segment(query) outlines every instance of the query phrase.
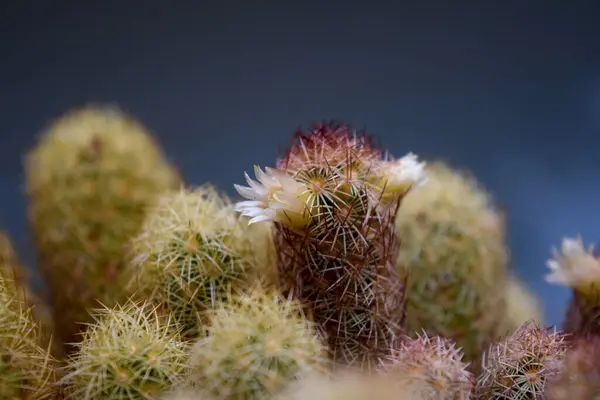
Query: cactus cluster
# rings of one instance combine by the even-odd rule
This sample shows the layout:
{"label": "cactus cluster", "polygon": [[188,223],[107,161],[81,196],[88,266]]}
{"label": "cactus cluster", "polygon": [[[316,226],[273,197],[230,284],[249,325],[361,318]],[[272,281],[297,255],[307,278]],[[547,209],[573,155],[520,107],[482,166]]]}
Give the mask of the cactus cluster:
{"label": "cactus cluster", "polygon": [[0,231],[0,399],[13,400],[449,400],[485,399],[578,400],[597,398],[600,391],[600,257],[579,238],[566,238],[549,263],[548,281],[572,288],[573,296],[563,331],[544,324],[539,302],[525,283],[512,271],[504,217],[485,188],[470,174],[437,160],[422,161],[413,152],[397,158],[375,144],[372,136],[342,123],[320,123],[296,132],[288,150],[269,167],[254,166],[255,177],[245,174],[247,186],[233,185],[241,197],[234,200],[211,183],[191,186],[182,181],[147,128],[116,106],[91,105],[69,111],[51,122],[25,160],[28,213],[38,263],[49,290],[46,304],[38,300],[7,234]]}

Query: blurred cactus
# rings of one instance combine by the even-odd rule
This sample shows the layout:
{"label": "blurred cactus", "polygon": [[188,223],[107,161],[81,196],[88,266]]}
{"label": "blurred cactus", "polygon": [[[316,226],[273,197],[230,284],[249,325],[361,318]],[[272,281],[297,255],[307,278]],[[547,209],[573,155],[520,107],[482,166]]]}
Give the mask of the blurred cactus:
{"label": "blurred cactus", "polygon": [[187,347],[179,336],[179,332],[174,326],[169,318],[160,314],[148,304],[129,301],[122,306],[92,310],[92,314],[97,323],[89,325],[81,342],[77,344],[78,350],[71,356],[63,379],[67,399],[80,400],[145,400],[158,399],[162,392],[169,390],[174,385],[180,383],[187,359],[186,355]]}
{"label": "blurred cactus", "polygon": [[505,289],[504,297],[506,302],[506,310],[502,320],[502,324],[499,333],[501,337],[509,336],[517,330],[521,326],[531,320],[539,326],[545,326],[544,316],[539,299],[529,288],[525,283],[515,276],[511,275]]}
{"label": "blurred cactus", "polygon": [[553,249],[553,258],[548,261],[547,265],[551,271],[545,278],[549,283],[558,284],[572,289],[573,293],[567,312],[564,324],[564,330],[575,336],[586,336],[592,334],[596,335],[600,334],[600,261],[594,251],[594,247],[584,248],[582,240],[579,236],[578,238],[564,238],[560,251]]}
{"label": "blurred cactus", "polygon": [[224,303],[215,311],[207,337],[200,339],[194,346],[191,352],[189,380],[189,386],[208,392],[216,399],[243,399],[247,400],[268,398],[285,389],[292,381],[314,371],[327,372],[327,360],[323,345],[309,321],[304,318],[296,303],[281,299],[258,288],[248,294],[243,294]]}
{"label": "blurred cactus", "polygon": [[34,299],[31,298],[32,295],[29,289],[29,277],[27,272],[20,262],[13,246],[11,239],[6,231],[0,230],[0,278],[5,279],[4,284],[5,290],[8,290],[11,295],[19,295],[23,301],[30,302]]}
{"label": "blurred cactus", "polygon": [[422,397],[402,385],[406,381],[400,382],[388,377],[372,375],[370,376],[352,371],[337,372],[332,379],[320,376],[311,376],[295,383],[287,390],[279,396],[275,396],[275,400],[429,400],[426,398]]}
{"label": "blurred cactus", "polygon": [[[68,112],[52,123],[26,158],[26,176],[29,218],[38,253],[41,270],[49,286],[51,305],[55,322],[57,338],[62,344],[79,340],[80,323],[90,320],[86,309],[98,306],[98,300],[109,306],[123,296],[122,289],[116,282],[123,266],[124,246],[131,235],[137,233],[145,214],[145,210],[157,194],[178,187],[180,183],[175,171],[168,165],[154,140],[141,124],[115,107],[90,106]],[[73,348],[66,344],[67,353]]]}
{"label": "blurred cactus", "polygon": [[346,126],[333,124],[313,125],[309,133],[299,132],[285,157],[277,161],[277,168],[255,169],[256,182],[246,175],[249,187],[235,186],[239,193],[249,201],[239,202],[237,208],[242,214],[252,218],[249,222],[273,221],[280,289],[284,295],[292,295],[308,307],[317,325],[327,337],[333,360],[340,364],[374,366],[379,357],[386,355],[397,335],[401,334],[404,311],[403,285],[397,276],[394,265],[399,245],[394,227],[396,211],[401,200],[412,187],[420,185],[424,181],[422,166],[412,154],[398,160],[385,159],[384,153],[373,145],[369,137],[358,133]]}
{"label": "blurred cactus", "polygon": [[554,378],[549,381],[547,388],[547,400],[591,400],[600,398],[600,338],[596,337],[591,337],[583,340],[579,339],[574,344],[567,352],[559,373]]}
{"label": "blurred cactus", "polygon": [[229,199],[209,184],[192,190],[183,190],[163,195],[159,200],[155,208],[150,211],[139,236],[133,241],[132,252],[135,257],[131,264],[131,276],[128,287],[132,290],[138,290],[143,297],[151,299],[157,304],[164,304],[184,330],[184,336],[195,337],[202,334],[206,320],[200,317],[206,310],[216,308],[219,302],[226,299],[231,292],[235,293],[244,290],[261,277],[260,272],[266,267],[257,263],[265,261],[261,258],[266,248],[256,249],[257,243],[252,241],[248,226],[239,220]]}
{"label": "blurred cactus", "polygon": [[30,306],[26,304],[21,294],[14,292],[15,282],[0,276],[0,398],[10,400],[14,399],[31,400],[58,400],[60,393],[57,378],[56,361],[51,357],[49,348],[43,347],[44,339],[41,329],[35,320]]}
{"label": "blurred cactus", "polygon": [[560,370],[562,361],[568,348],[564,335],[551,328],[540,328],[532,322],[528,322],[520,327],[511,337],[504,341],[491,346],[488,352],[484,355],[483,364],[483,371],[477,381],[477,396],[482,399],[532,399],[544,399],[547,382],[557,375]]}
{"label": "blurred cactus", "polygon": [[398,212],[397,229],[402,240],[397,265],[400,276],[410,282],[407,297],[407,334],[415,335],[423,329],[431,336],[440,336],[452,339],[464,350],[465,361],[475,361],[485,349],[498,336],[499,321],[505,313],[504,295],[507,278],[507,251],[504,240],[504,228],[502,218],[492,205],[490,196],[472,178],[440,162],[427,165],[428,183],[421,189],[412,193],[404,199]]}
{"label": "blurred cactus", "polygon": [[409,337],[405,338],[389,359],[385,360],[381,371],[396,382],[401,382],[408,392],[419,398],[433,400],[440,399],[467,400],[471,398],[475,380],[473,375],[467,371],[467,364],[462,362],[462,352],[452,341],[438,337],[430,338],[425,334],[413,339]]}

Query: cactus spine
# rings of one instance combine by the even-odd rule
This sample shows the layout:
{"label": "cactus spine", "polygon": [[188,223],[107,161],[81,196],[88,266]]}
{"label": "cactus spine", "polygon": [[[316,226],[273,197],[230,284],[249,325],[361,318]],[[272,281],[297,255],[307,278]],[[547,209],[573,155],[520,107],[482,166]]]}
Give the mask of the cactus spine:
{"label": "cactus spine", "polygon": [[463,349],[466,361],[475,361],[498,334],[498,324],[505,312],[504,297],[507,278],[507,257],[502,219],[492,207],[490,197],[477,184],[474,180],[438,161],[427,165],[428,182],[426,186],[407,197],[398,211],[397,226],[402,242],[397,263],[400,276],[410,281],[407,299],[407,333],[414,336],[423,329],[431,336],[440,336],[452,339]]}
{"label": "cactus spine", "polygon": [[239,193],[250,200],[238,203],[238,210],[252,218],[249,222],[274,221],[274,239],[278,256],[278,278],[281,291],[286,295],[292,295],[308,307],[316,323],[328,339],[332,357],[336,363],[371,367],[380,356],[387,354],[392,343],[401,332],[404,312],[403,286],[394,269],[398,246],[394,224],[396,212],[401,200],[410,189],[423,181],[422,166],[413,154],[399,160],[385,159],[384,154],[374,146],[368,136],[359,134],[347,126],[333,123],[316,125],[307,133],[299,132],[285,157],[277,162],[277,168],[255,169],[258,182],[246,175],[249,187],[236,186]]}
{"label": "cactus spine", "polygon": [[293,381],[315,371],[326,372],[327,360],[323,345],[314,328],[302,315],[298,306],[294,302],[282,299],[258,288],[248,294],[244,294],[223,303],[214,313],[207,337],[200,339],[194,346],[191,352],[189,380],[189,386],[204,390],[218,399],[264,399],[277,394],[283,390]]}
{"label": "cactus spine", "polygon": [[77,351],[71,355],[67,367],[67,372],[63,379],[67,399],[80,400],[147,400],[158,399],[161,394],[180,382],[185,367],[187,346],[181,339],[178,331],[168,316],[163,315],[147,303],[128,301],[123,306],[118,305],[114,308],[95,309],[91,312],[96,322],[88,326],[81,342],[77,343]]}
{"label": "cactus spine", "polygon": [[226,300],[230,292],[237,293],[244,290],[255,280],[259,279],[264,265],[257,265],[256,250],[250,236],[248,226],[240,221],[227,197],[221,194],[210,184],[192,190],[185,189],[163,195],[149,214],[137,238],[133,241],[132,252],[135,257],[131,264],[129,287],[158,304],[163,304],[182,327],[186,337],[196,337],[202,334],[207,319],[202,317],[206,310],[214,309],[221,301]]}
{"label": "cactus spine", "polygon": [[[51,124],[28,155],[26,161],[26,176],[29,218],[39,257],[41,271],[49,286],[51,305],[56,328],[55,336],[62,343],[77,342],[82,324],[90,320],[87,309],[98,306],[98,300],[109,306],[123,296],[122,289],[116,283],[124,263],[124,246],[131,236],[137,232],[143,220],[145,209],[158,193],[178,187],[179,181],[173,169],[168,165],[154,140],[138,122],[115,107],[88,106],[65,113]],[[70,351],[72,347],[65,344],[65,351]]]}

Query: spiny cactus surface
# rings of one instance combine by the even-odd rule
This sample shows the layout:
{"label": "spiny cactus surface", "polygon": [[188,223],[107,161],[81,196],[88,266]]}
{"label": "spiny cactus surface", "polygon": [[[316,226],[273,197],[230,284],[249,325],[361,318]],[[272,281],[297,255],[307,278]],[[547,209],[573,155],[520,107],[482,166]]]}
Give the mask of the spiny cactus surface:
{"label": "spiny cactus surface", "polygon": [[477,380],[477,393],[480,399],[508,399],[544,399],[548,381],[552,379],[560,372],[561,364],[568,347],[563,334],[551,328],[540,328],[532,322],[528,322],[520,327],[511,337],[490,347],[483,360],[483,371]]}
{"label": "spiny cactus surface", "polygon": [[194,346],[191,352],[189,380],[189,386],[207,391],[217,399],[242,399],[249,400],[267,399],[283,390],[293,381],[313,372],[327,373],[327,359],[324,347],[313,326],[303,316],[299,307],[293,302],[279,298],[267,291],[257,288],[249,294],[243,294],[222,304],[215,312],[209,330],[208,336],[199,340]]}
{"label": "spiny cactus surface", "polygon": [[380,356],[387,354],[392,343],[401,332],[404,313],[403,286],[394,268],[398,245],[394,224],[396,213],[401,200],[408,191],[424,182],[423,167],[412,153],[395,161],[373,145],[370,137],[342,124],[316,124],[307,132],[298,132],[286,156],[277,162],[276,168],[255,169],[256,181],[245,175],[249,187],[235,186],[239,193],[248,200],[238,203],[237,210],[252,218],[249,222],[273,221],[275,242],[278,258],[278,282],[283,295],[292,295],[308,307],[318,326],[327,337],[333,360],[338,364],[374,366]]}
{"label": "spiny cactus surface", "polygon": [[191,337],[202,335],[207,319],[202,317],[206,310],[214,309],[232,293],[237,293],[246,289],[254,282],[260,279],[265,266],[259,264],[264,249],[256,249],[248,225],[240,221],[229,199],[209,184],[194,189],[185,189],[163,195],[149,213],[140,233],[133,242],[132,251],[134,258],[130,265],[130,279],[128,283],[130,290],[138,290],[142,296],[152,299],[156,304],[164,304],[184,330],[184,335]]}
{"label": "spiny cactus surface", "polygon": [[187,360],[186,355],[187,347],[180,337],[178,329],[173,325],[172,320],[158,312],[156,308],[146,303],[129,301],[122,306],[92,310],[92,314],[96,322],[88,326],[82,341],[77,344],[77,351],[70,357],[63,380],[67,399],[80,400],[149,400],[158,399],[161,394],[180,382]]}
{"label": "spiny cactus surface", "polygon": [[462,352],[451,340],[438,337],[429,338],[425,333],[415,338],[406,337],[387,360],[384,360],[381,370],[383,374],[399,382],[414,395],[420,398],[433,400],[442,399],[467,400],[471,398],[475,380],[474,376],[467,370],[467,364],[462,361]]}
{"label": "spiny cactus surface", "polygon": [[44,340],[40,327],[35,320],[30,306],[26,304],[22,296],[13,293],[15,283],[0,276],[0,398],[10,400],[14,399],[33,400],[58,400],[59,390],[57,384],[56,362],[50,354],[49,348],[43,346]]}

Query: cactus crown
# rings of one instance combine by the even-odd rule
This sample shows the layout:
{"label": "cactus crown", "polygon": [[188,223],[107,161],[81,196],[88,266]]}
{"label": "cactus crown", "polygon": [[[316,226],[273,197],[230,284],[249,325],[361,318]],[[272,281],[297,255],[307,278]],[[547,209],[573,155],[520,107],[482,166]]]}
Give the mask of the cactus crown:
{"label": "cactus crown", "polygon": [[134,258],[130,265],[129,281],[127,285],[131,290],[139,288],[158,303],[164,303],[184,330],[183,334],[195,337],[201,334],[204,311],[216,307],[218,302],[226,299],[230,290],[245,286],[256,274],[252,268],[254,261],[251,255],[252,244],[246,233],[248,227],[239,220],[228,198],[221,194],[211,185],[207,184],[192,190],[186,189],[163,195],[150,213],[143,226],[140,235],[133,240],[132,247]]}
{"label": "cactus crown", "polygon": [[67,373],[63,379],[68,393],[68,398],[89,400],[96,399],[113,398],[133,400],[152,398],[179,381],[180,375],[184,370],[186,347],[179,337],[179,333],[168,316],[163,316],[153,307],[146,303],[130,301],[111,309],[106,307],[92,311],[96,323],[89,325],[83,336],[83,340],[77,344],[78,351],[71,357]]}
{"label": "cactus crown", "polygon": [[325,371],[327,365],[323,346],[312,325],[305,319],[296,303],[288,300],[284,300],[258,287],[249,294],[243,294],[224,303],[215,311],[208,330],[208,336],[199,340],[191,351],[190,384],[224,399],[235,398],[260,399],[267,395],[274,394],[286,387],[289,382],[311,371]]}
{"label": "cactus crown", "polygon": [[467,369],[468,364],[462,362],[463,354],[453,341],[437,337],[429,337],[424,333],[414,338],[407,337],[401,341],[400,346],[392,351],[392,356],[383,362],[382,369],[386,375],[390,375],[396,380],[401,381],[416,394],[425,398],[434,398],[438,396],[445,399],[469,399],[474,385],[474,377]]}
{"label": "cactus crown", "polygon": [[540,328],[531,321],[521,326],[513,335],[503,342],[493,345],[483,358],[483,371],[478,380],[477,385],[478,394],[499,399],[513,399],[517,398],[530,399],[541,398],[545,392],[547,382],[558,373],[567,348],[565,335],[551,328]]}

